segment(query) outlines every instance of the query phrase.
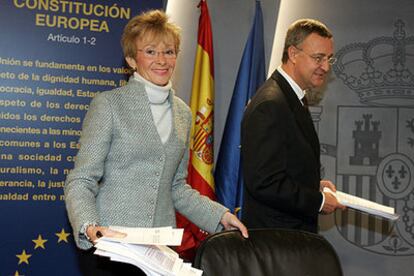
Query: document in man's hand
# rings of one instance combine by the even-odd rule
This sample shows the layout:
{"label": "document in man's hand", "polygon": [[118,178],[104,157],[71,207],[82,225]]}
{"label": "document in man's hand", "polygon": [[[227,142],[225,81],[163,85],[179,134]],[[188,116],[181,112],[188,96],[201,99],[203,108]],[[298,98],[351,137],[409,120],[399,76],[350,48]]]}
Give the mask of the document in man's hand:
{"label": "document in man's hand", "polygon": [[[111,226],[110,229],[122,232],[128,235],[124,238],[115,238],[103,237],[98,239],[95,245],[96,249],[95,254],[107,257],[114,261],[128,263],[139,267],[146,275],[155,276],[165,275],[170,276],[202,276],[202,271],[191,267],[191,264],[183,262],[175,251],[166,246],[166,244],[176,244],[176,239],[182,240],[183,229],[173,229],[172,227],[152,228],[131,228]],[[151,241],[156,241],[152,245]],[[141,241],[145,244],[140,244]]]}
{"label": "document in man's hand", "polygon": [[395,211],[393,207],[386,206],[369,200],[365,199],[352,195],[339,191],[334,192],[328,188],[326,186],[323,190],[324,192],[328,192],[334,195],[337,199],[339,203],[348,207],[368,213],[374,215],[380,216],[392,220],[397,220],[399,217],[399,215],[395,213]]}

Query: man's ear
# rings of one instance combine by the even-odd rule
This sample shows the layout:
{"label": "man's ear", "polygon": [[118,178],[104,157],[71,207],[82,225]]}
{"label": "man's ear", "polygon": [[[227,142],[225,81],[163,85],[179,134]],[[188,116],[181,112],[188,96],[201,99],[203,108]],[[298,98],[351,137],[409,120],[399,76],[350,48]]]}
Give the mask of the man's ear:
{"label": "man's ear", "polygon": [[135,71],[137,70],[137,64],[135,60],[136,59],[134,59],[131,57],[126,57],[125,59],[126,61],[130,67],[131,68]]}
{"label": "man's ear", "polygon": [[297,63],[296,62],[297,55],[299,51],[296,47],[292,45],[293,46],[289,46],[288,51],[288,53],[289,61],[290,59],[293,64]]}

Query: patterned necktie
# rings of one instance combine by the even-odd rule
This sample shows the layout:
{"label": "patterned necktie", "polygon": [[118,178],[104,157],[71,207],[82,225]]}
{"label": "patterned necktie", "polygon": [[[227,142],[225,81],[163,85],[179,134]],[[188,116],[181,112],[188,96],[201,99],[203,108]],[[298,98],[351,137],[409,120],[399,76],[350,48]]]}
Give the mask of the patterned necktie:
{"label": "patterned necktie", "polygon": [[308,110],[309,110],[308,105],[308,101],[306,97],[306,96],[302,98],[302,102],[305,109]]}
{"label": "patterned necktie", "polygon": [[302,100],[303,103],[303,107],[306,113],[312,121],[312,117],[309,109],[308,101],[306,97],[303,97]]}

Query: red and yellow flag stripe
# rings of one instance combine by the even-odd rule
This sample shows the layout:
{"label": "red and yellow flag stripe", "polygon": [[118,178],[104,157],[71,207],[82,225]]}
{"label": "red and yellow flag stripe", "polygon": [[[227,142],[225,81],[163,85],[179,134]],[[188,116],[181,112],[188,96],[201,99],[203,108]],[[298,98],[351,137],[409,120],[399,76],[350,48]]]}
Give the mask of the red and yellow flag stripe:
{"label": "red and yellow flag stripe", "polygon": [[[194,69],[192,86],[192,90],[190,106],[193,114],[193,123],[191,132],[190,149],[190,159],[188,169],[188,177],[187,181],[191,186],[202,194],[212,199],[215,199],[213,171],[214,161],[213,147],[214,143],[213,135],[214,79],[213,48],[211,24],[207,4],[205,0],[201,0],[199,7],[201,11],[199,20],[198,39]],[[184,228],[182,244],[176,250],[182,258],[191,261],[194,257],[196,249],[207,234],[189,221],[177,212],[177,227]]]}
{"label": "red and yellow flag stripe", "polygon": [[208,196],[213,199],[215,198],[214,189],[213,167],[214,167],[214,110],[214,72],[212,31],[209,13],[206,1],[201,1],[200,4],[201,13],[199,21],[198,40],[194,70],[192,86],[192,90],[190,106],[193,114],[193,124],[191,133],[190,150],[190,158],[188,178],[188,183],[194,188],[200,191],[201,194]]}

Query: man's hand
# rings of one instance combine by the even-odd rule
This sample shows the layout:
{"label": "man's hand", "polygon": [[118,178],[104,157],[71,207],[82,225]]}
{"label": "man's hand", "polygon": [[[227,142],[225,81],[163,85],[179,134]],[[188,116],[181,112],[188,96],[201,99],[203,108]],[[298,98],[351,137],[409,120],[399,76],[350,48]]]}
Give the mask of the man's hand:
{"label": "man's hand", "polygon": [[220,222],[224,227],[224,229],[229,230],[237,229],[242,233],[243,237],[248,238],[248,233],[247,229],[243,223],[234,215],[229,212],[225,212]]}
{"label": "man's hand", "polygon": [[331,191],[336,192],[336,187],[331,181],[327,180],[321,180],[320,183],[320,191],[324,191],[322,190],[326,187],[330,189]]}
{"label": "man's hand", "polygon": [[[344,205],[340,204],[336,198],[332,193],[328,192],[323,192],[324,194],[325,199],[324,204],[321,211],[324,214],[329,214],[333,212],[337,209],[341,209],[343,210],[347,208]],[[329,188],[332,192],[336,193],[336,188],[334,184],[331,181],[327,180],[321,180],[320,183],[320,192],[321,190],[322,192],[325,187]]]}
{"label": "man's hand", "polygon": [[325,201],[321,211],[324,214],[329,214],[333,212],[337,209],[342,209],[342,210],[346,209],[346,207],[338,202],[338,201],[334,195],[328,192],[324,192],[325,197]]}

